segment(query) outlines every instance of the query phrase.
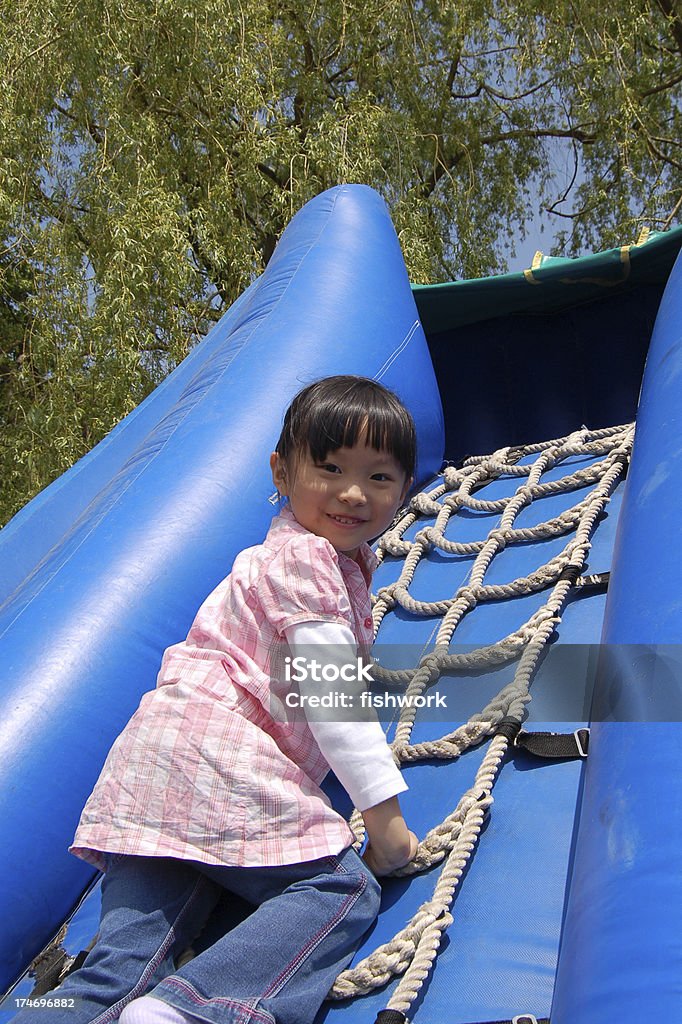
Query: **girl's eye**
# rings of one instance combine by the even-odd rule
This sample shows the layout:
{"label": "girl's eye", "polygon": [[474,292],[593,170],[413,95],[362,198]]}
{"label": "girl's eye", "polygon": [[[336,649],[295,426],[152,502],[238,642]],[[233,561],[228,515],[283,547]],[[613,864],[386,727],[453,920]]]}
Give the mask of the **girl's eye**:
{"label": "girl's eye", "polygon": [[383,482],[386,481],[391,481],[392,478],[386,473],[377,473],[372,476],[372,479],[379,480]]}
{"label": "girl's eye", "polygon": [[319,467],[325,471],[335,473],[339,473],[340,471],[339,467],[334,464],[330,463],[322,463]]}

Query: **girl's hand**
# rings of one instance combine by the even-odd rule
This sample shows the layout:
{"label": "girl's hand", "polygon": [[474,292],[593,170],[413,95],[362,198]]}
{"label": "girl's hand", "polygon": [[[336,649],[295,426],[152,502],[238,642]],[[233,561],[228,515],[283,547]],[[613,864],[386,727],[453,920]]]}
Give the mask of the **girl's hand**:
{"label": "girl's hand", "polygon": [[409,846],[406,856],[404,847],[401,851],[383,851],[374,847],[370,841],[363,855],[364,862],[376,876],[384,876],[404,866],[415,858],[418,846],[418,839],[414,832],[408,830]]}

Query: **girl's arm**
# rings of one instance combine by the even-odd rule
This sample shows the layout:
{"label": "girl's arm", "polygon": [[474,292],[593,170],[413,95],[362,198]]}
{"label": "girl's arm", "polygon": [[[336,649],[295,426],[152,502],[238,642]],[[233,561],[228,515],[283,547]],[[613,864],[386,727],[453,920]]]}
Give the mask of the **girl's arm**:
{"label": "girl's arm", "polygon": [[376,875],[384,875],[404,866],[416,856],[418,841],[416,835],[408,829],[399,806],[398,797],[394,796],[372,807],[365,809],[362,813],[367,832],[369,843],[364,855],[365,862]]}
{"label": "girl's arm", "polygon": [[[408,788],[396,765],[382,728],[373,710],[363,707],[360,695],[366,688],[364,683],[333,685],[309,682],[300,685],[301,697],[320,696],[333,691],[344,693],[353,699],[354,707],[343,712],[311,712],[307,714],[308,724],[323,755],[355,805],[361,811],[366,826],[369,843],[365,856],[366,863],[377,874],[386,874],[410,861],[416,852],[417,838],[407,829],[396,795]],[[292,653],[339,667],[356,665],[356,641],[349,627],[338,623],[317,621],[296,624],[285,631]]]}

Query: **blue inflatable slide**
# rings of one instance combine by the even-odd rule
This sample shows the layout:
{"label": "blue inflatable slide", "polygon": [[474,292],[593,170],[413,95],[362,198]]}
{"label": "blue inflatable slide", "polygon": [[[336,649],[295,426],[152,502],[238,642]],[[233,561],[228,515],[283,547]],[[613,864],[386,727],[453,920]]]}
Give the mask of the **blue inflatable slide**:
{"label": "blue inflatable slide", "polygon": [[[486,650],[490,668],[462,657],[463,670],[441,665],[422,692],[445,686],[447,712],[418,715],[414,724],[387,716],[388,738],[401,737],[408,791],[402,801],[407,820],[421,838],[460,807],[443,853],[411,875],[385,881],[380,919],[355,959],[360,962],[404,929],[421,907],[434,907],[440,878],[454,878],[441,909],[428,920],[438,933],[429,966],[413,985],[409,964],[380,975],[364,994],[329,1000],[319,1015],[330,1024],[370,1023],[388,1005],[418,1024],[551,1021],[555,1024],[682,1022],[682,613],[682,556],[678,516],[682,501],[682,261],[682,228],[578,260],[537,259],[526,274],[411,288],[388,210],[378,195],[364,186],[340,186],[317,197],[292,218],[268,266],[180,366],[91,452],[26,506],[0,533],[0,642],[2,673],[0,732],[0,964],[3,1022],[33,993],[50,994],[44,979],[86,948],[96,932],[99,891],[92,869],[67,853],[77,820],[110,746],[155,680],[164,648],[184,637],[202,600],[227,573],[238,550],[260,541],[277,506],[267,462],[289,400],[304,384],[325,375],[351,372],[376,378],[395,390],[413,412],[419,436],[417,495],[382,550],[374,585],[378,648],[418,660],[436,644],[454,654]],[[574,745],[553,757],[538,757],[520,738],[547,733],[567,735]],[[494,657],[513,642],[543,649],[527,674]],[[470,811],[477,823],[458,867],[447,853],[468,826]],[[524,720],[521,737],[499,725],[521,707]],[[481,757],[500,752],[481,792]],[[331,779],[330,798],[344,799]]]}

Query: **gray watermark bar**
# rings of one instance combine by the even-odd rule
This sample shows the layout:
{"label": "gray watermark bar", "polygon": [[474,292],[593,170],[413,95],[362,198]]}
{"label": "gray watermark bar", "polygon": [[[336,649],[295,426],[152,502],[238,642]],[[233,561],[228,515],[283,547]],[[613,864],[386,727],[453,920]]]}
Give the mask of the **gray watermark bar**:
{"label": "gray watermark bar", "polygon": [[528,711],[529,720],[558,722],[609,721],[682,721],[682,645],[629,645],[567,644],[556,642],[549,645],[517,644],[514,648],[506,643],[485,647],[452,644],[448,648],[410,644],[376,644],[370,652],[360,653],[349,645],[308,645],[291,650],[284,642],[272,650],[269,671],[271,682],[270,710],[276,720],[362,721],[374,716],[385,722],[395,721],[404,713],[415,714],[420,721],[463,722],[484,710],[504,688],[518,685],[517,672],[520,664],[533,664]]}

